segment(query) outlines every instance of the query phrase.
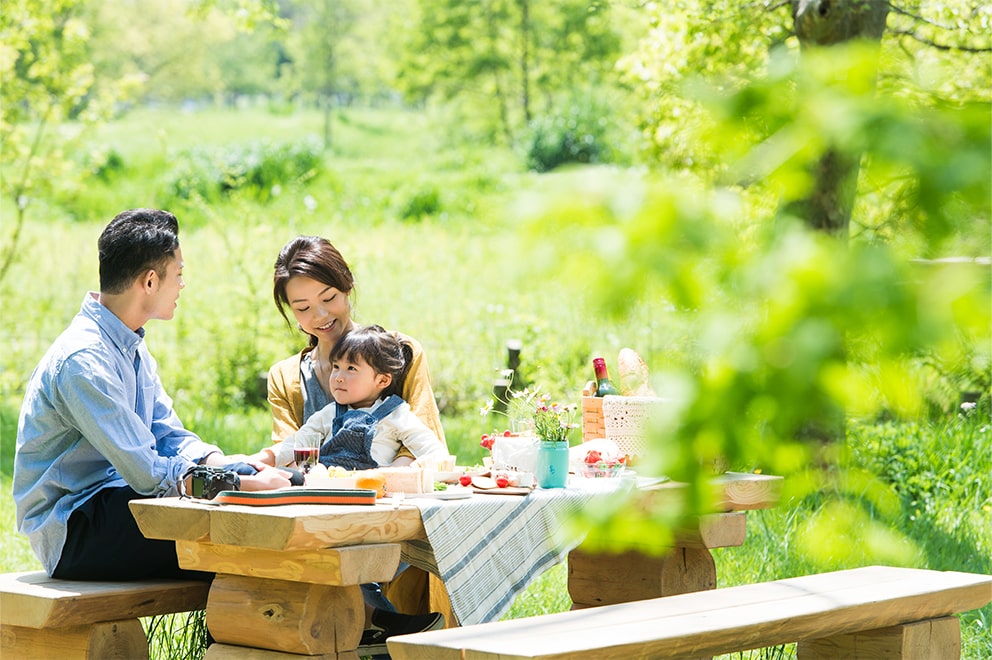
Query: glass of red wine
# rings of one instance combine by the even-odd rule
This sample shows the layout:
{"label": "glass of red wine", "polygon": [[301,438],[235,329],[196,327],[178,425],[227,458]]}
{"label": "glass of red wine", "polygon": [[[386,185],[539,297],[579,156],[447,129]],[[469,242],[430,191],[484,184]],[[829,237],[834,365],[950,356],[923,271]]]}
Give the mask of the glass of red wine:
{"label": "glass of red wine", "polygon": [[305,476],[310,472],[314,465],[318,462],[319,454],[319,442],[317,437],[300,437],[296,438],[294,449],[294,458],[298,467]]}

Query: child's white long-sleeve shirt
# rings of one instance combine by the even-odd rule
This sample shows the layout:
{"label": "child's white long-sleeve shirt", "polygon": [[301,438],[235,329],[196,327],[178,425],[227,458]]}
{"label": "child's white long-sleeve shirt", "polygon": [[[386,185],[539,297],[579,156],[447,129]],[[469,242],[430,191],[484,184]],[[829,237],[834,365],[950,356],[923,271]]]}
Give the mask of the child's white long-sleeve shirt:
{"label": "child's white long-sleeve shirt", "polygon": [[[403,402],[392,412],[378,422],[370,451],[373,459],[381,466],[389,466],[396,457],[401,446],[406,446],[417,459],[428,457],[444,460],[448,455],[447,449],[438,438],[412,411],[408,403]],[[274,452],[275,466],[285,466],[294,463],[293,450],[301,438],[315,437],[319,446],[333,434],[333,421],[338,411],[338,403],[332,402],[311,416],[299,430],[267,450]],[[358,409],[368,413],[375,411],[386,399],[379,399],[371,407]]]}

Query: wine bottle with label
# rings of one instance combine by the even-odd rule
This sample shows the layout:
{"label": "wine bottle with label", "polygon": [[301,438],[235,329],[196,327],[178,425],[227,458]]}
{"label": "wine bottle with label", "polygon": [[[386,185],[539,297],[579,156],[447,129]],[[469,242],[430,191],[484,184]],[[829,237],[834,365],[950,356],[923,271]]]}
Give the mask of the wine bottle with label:
{"label": "wine bottle with label", "polygon": [[594,396],[601,397],[608,395],[620,395],[618,388],[612,382],[609,377],[608,371],[606,366],[605,359],[601,357],[598,357],[593,359],[593,363],[597,385]]}

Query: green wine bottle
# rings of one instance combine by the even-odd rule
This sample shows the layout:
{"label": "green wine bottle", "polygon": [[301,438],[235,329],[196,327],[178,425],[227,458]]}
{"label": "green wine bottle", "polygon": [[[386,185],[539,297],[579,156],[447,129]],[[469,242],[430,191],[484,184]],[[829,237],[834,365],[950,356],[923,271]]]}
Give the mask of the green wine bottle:
{"label": "green wine bottle", "polygon": [[604,357],[595,357],[593,361],[597,386],[594,396],[601,397],[608,395],[620,395],[618,388],[610,380]]}

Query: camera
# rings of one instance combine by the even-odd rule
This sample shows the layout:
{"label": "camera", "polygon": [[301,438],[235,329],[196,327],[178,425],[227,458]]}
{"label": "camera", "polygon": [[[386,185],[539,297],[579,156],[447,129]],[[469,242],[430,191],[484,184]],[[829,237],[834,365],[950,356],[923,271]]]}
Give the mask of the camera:
{"label": "camera", "polygon": [[184,479],[191,478],[191,491],[189,495],[194,498],[203,499],[214,499],[221,491],[240,490],[240,479],[237,473],[232,470],[220,467],[202,465],[198,465],[189,469],[184,475]]}

